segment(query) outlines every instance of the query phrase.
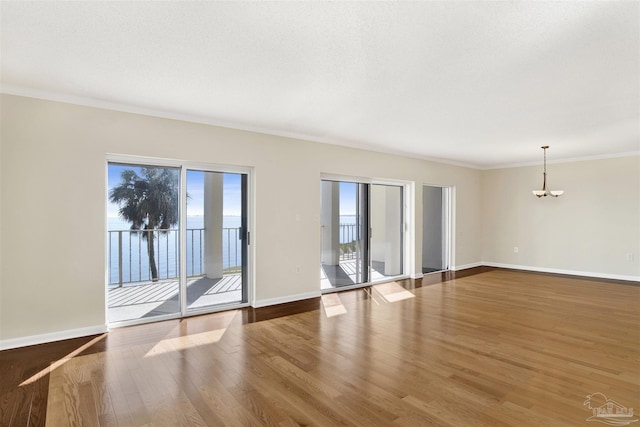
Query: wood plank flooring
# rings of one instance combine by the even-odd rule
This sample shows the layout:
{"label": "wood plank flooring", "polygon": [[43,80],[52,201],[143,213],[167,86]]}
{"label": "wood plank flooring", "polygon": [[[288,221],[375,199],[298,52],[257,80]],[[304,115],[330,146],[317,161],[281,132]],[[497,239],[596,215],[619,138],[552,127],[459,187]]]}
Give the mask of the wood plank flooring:
{"label": "wood plank flooring", "polygon": [[[640,287],[580,278],[485,268],[464,274],[448,273],[415,281],[332,294],[324,308],[320,298],[264,311],[247,309],[114,330],[107,335],[0,352],[2,389],[0,425],[90,426],[272,426],[307,425],[410,426],[587,426],[593,411],[583,404],[589,395],[598,392],[630,408],[640,409]],[[21,361],[30,351],[40,363]]]}

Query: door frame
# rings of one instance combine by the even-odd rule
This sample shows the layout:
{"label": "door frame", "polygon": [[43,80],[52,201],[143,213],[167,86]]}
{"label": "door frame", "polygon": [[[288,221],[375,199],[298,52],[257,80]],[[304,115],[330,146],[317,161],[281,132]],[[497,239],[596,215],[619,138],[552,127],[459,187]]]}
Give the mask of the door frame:
{"label": "door frame", "polygon": [[[251,306],[255,301],[255,235],[254,231],[255,217],[255,175],[253,167],[186,161],[180,160],[108,153],[105,157],[105,169],[104,246],[105,250],[104,263],[105,321],[109,328],[114,328],[188,317]],[[168,167],[178,168],[180,172],[179,225],[179,279],[180,312],[171,314],[113,322],[108,321],[109,300],[108,289],[108,219],[107,215],[108,203],[108,172],[110,163],[128,164],[135,166]],[[186,290],[186,205],[187,201],[186,182],[186,169],[192,170],[227,173],[246,174],[246,188],[245,207],[247,215],[247,235],[248,239],[246,253],[246,283],[243,283],[243,297],[247,296],[246,301],[236,304],[224,304],[196,309],[187,311]]]}
{"label": "door frame", "polygon": [[[422,234],[421,238],[422,248],[421,254],[424,250],[424,188],[429,187],[442,189],[442,197],[441,201],[442,215],[441,227],[442,235],[442,263],[446,266],[440,270],[429,273],[422,274],[429,274],[452,270],[454,263],[454,257],[453,242],[455,203],[455,186],[425,183],[421,187],[422,209],[423,213],[422,220]],[[422,253],[422,258],[420,261],[420,269],[422,272],[424,255]]]}
{"label": "door frame", "polygon": [[369,228],[366,238],[368,247],[371,248],[371,234],[370,230],[371,218],[371,208],[370,204],[371,196],[371,184],[397,186],[402,187],[402,215],[403,221],[402,228],[403,234],[402,257],[403,273],[398,276],[390,276],[375,281],[371,281],[371,261],[370,256],[366,263],[369,270],[368,281],[363,283],[326,289],[321,289],[320,282],[318,282],[318,287],[323,294],[365,287],[390,281],[406,279],[414,276],[410,272],[414,270],[415,262],[415,239],[413,235],[415,228],[414,212],[415,208],[415,196],[414,192],[415,186],[414,182],[410,181],[389,179],[385,178],[372,178],[326,173],[320,173],[320,180],[360,183],[369,185],[368,204],[368,216],[367,221]]}

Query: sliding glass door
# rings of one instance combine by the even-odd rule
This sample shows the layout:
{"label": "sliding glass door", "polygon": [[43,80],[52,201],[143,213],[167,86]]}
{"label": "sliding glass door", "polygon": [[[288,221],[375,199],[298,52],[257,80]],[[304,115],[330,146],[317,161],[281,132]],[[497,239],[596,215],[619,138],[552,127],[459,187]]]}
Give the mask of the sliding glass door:
{"label": "sliding glass door", "polygon": [[238,306],[248,302],[248,247],[250,240],[248,212],[248,173],[197,168],[189,169],[186,164],[176,167],[119,163],[108,163],[108,229],[107,234],[108,310],[108,323],[128,322],[134,323],[157,317],[173,317],[209,311],[229,306]]}
{"label": "sliding glass door", "polygon": [[403,187],[395,185],[371,184],[371,281],[381,280],[391,276],[398,276],[403,274],[403,238],[404,234],[403,207]]}
{"label": "sliding glass door", "polygon": [[369,183],[324,179],[321,184],[321,290],[325,291],[372,282],[387,280],[404,274],[404,253],[405,239],[404,184]]}
{"label": "sliding glass door", "polygon": [[198,310],[216,305],[247,302],[246,285],[247,231],[246,202],[246,175],[242,174],[197,170],[187,170],[187,217],[186,240],[186,275],[187,283],[186,302],[188,311]]}
{"label": "sliding glass door", "polygon": [[330,289],[364,283],[369,281],[369,242],[368,238],[369,220],[369,184],[341,181],[321,180],[321,289]]}
{"label": "sliding glass door", "polygon": [[145,319],[166,315],[180,313],[179,263],[180,217],[179,201],[180,189],[180,168],[110,163],[108,167],[108,222],[107,226],[108,276],[108,322],[117,322],[135,319]]}

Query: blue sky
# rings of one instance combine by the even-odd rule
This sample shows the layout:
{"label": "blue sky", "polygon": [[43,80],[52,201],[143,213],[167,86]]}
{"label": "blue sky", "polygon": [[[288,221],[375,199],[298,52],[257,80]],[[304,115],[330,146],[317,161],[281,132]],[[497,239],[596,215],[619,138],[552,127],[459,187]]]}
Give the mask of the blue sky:
{"label": "blue sky", "polygon": [[[204,191],[204,179],[205,173],[219,173],[217,172],[208,172],[193,170],[187,170],[187,191],[189,195],[187,210],[187,216],[203,215]],[[224,173],[224,177],[223,216],[239,216],[241,213],[241,175],[232,173]],[[340,182],[340,215],[355,215],[356,211],[356,196],[357,184],[350,182]],[[108,169],[108,189],[110,192],[112,188],[120,183],[122,170],[131,169],[139,173],[140,167],[131,165],[113,164],[109,164]],[[114,218],[118,217],[118,206],[108,202],[107,212],[109,218]]]}
{"label": "blue sky", "polygon": [[[241,174],[224,173],[223,184],[224,188],[223,203],[223,216],[239,216],[241,213]],[[189,195],[187,210],[187,216],[203,215],[204,191],[204,177],[205,173],[219,173],[187,170],[187,191]],[[121,182],[121,172],[127,169],[132,169],[139,173],[140,167],[129,165],[113,164],[109,164],[108,169],[108,188],[109,192]],[[108,217],[118,217],[118,206],[108,202],[107,211]]]}
{"label": "blue sky", "polygon": [[357,184],[350,182],[340,182],[340,215],[356,215],[356,196]]}

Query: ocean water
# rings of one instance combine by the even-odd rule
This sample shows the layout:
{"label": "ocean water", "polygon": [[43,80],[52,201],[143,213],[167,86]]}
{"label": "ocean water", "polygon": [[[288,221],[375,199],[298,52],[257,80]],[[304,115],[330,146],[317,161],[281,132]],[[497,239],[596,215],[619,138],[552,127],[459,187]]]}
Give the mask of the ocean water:
{"label": "ocean water", "polygon": [[[109,217],[108,222],[108,246],[109,284],[119,283],[121,278],[123,283],[146,281],[151,280],[151,273],[148,252],[147,241],[141,238],[142,233],[129,230],[131,224],[119,218]],[[159,279],[178,278],[180,261],[178,256],[180,241],[177,225],[176,227],[165,232],[154,232],[154,246],[155,258]],[[202,216],[187,216],[186,249],[187,276],[196,276],[204,274],[203,255],[204,249],[204,224]],[[223,221],[222,240],[223,268],[228,269],[242,265],[240,236],[241,216],[224,216]],[[120,279],[120,267],[123,275]]]}
{"label": "ocean water", "polygon": [[[108,222],[108,256],[109,284],[137,282],[152,280],[146,239],[141,239],[141,232],[131,232],[129,223],[119,218],[109,217]],[[156,265],[158,269],[158,275],[160,279],[167,279],[178,278],[180,262],[178,257],[180,241],[177,227],[164,233],[154,232],[154,247]],[[187,276],[198,276],[204,274],[203,256],[204,248],[204,225],[203,216],[187,216],[186,253]],[[241,216],[224,216],[223,220],[222,243],[223,269],[230,269],[242,265],[241,243],[240,236]],[[340,219],[341,226],[340,237],[341,243],[346,243],[355,239],[355,216],[349,215],[343,215]]]}

